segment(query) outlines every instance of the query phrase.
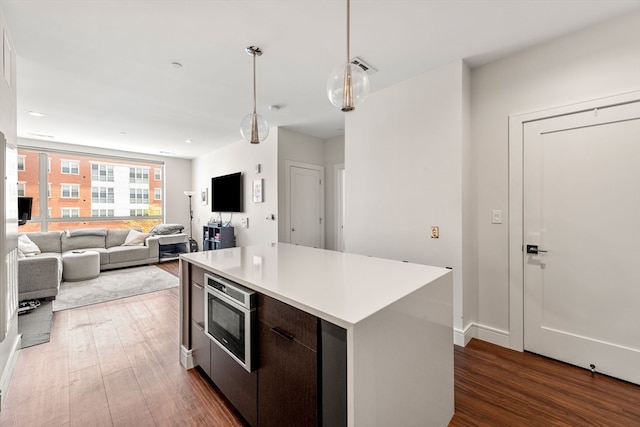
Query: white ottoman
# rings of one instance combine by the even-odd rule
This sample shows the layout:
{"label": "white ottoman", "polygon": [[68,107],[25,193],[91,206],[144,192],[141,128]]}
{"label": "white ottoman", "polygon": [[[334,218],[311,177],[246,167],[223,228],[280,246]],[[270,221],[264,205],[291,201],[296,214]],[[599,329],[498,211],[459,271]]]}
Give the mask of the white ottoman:
{"label": "white ottoman", "polygon": [[64,281],[76,281],[92,279],[98,277],[100,273],[100,255],[98,251],[84,250],[79,250],[64,254],[63,260],[63,277]]}

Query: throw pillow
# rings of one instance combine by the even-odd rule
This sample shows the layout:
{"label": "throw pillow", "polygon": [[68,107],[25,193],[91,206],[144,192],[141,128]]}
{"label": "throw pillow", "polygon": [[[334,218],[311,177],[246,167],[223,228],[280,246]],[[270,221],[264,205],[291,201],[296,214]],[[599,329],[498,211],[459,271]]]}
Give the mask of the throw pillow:
{"label": "throw pillow", "polygon": [[27,235],[21,234],[18,239],[18,247],[19,251],[23,253],[26,256],[33,256],[41,253],[41,251],[37,245],[31,241]]}
{"label": "throw pillow", "polygon": [[146,238],[150,235],[147,233],[143,233],[136,230],[130,230],[122,246],[129,246],[144,245]]}

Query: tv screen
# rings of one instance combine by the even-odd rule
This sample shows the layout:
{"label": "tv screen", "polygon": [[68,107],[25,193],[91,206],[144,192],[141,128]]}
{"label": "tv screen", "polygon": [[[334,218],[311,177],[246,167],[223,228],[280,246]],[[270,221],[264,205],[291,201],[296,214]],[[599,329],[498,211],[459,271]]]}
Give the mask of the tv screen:
{"label": "tv screen", "polygon": [[32,206],[33,201],[32,197],[26,197],[18,196],[18,215],[19,225],[23,225],[29,220],[31,220]]}
{"label": "tv screen", "polygon": [[240,172],[212,178],[211,189],[211,208],[212,212],[242,212],[242,176]]}

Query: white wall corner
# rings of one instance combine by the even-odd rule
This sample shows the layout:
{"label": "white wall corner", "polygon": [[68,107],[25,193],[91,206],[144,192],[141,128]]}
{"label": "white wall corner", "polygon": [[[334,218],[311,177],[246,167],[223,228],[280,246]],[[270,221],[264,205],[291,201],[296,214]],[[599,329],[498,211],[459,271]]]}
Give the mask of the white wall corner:
{"label": "white wall corner", "polygon": [[473,337],[502,347],[510,348],[510,341],[509,332],[487,326],[474,323],[470,323],[463,331],[454,327],[454,344],[463,347],[467,345]]}

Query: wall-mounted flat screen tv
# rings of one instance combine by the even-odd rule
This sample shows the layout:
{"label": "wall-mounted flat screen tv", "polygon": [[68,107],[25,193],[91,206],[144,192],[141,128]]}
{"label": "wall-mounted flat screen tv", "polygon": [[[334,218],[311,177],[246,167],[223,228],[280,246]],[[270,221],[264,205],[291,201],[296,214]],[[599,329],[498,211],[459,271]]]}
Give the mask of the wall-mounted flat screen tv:
{"label": "wall-mounted flat screen tv", "polygon": [[31,220],[32,209],[32,205],[33,201],[32,197],[28,197],[18,196],[18,215],[19,225],[24,225],[29,220]]}
{"label": "wall-mounted flat screen tv", "polygon": [[243,196],[242,187],[242,174],[239,172],[212,178],[211,187],[211,208],[212,212],[242,212],[242,200]]}

